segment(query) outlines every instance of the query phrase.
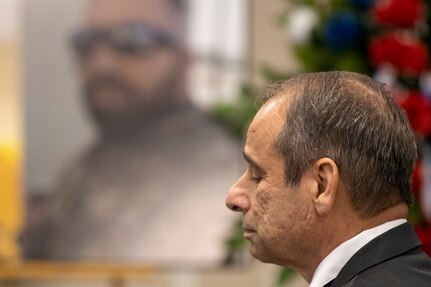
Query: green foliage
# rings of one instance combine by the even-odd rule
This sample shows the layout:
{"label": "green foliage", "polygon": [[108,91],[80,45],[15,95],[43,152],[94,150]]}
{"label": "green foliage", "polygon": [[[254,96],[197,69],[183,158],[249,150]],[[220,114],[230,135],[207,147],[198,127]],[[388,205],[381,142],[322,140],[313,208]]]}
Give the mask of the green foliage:
{"label": "green foliage", "polygon": [[225,243],[226,243],[227,253],[224,264],[226,265],[230,265],[238,262],[238,260],[237,256],[243,251],[246,244],[247,243],[243,236],[242,220],[238,220],[234,222],[230,236]]}
{"label": "green foliage", "polygon": [[266,65],[262,65],[261,68],[261,73],[268,83],[273,83],[290,78],[292,75],[289,73],[285,73],[274,69]]}
{"label": "green foliage", "polygon": [[214,107],[211,114],[215,119],[227,127],[237,138],[241,139],[245,136],[246,128],[251,121],[255,114],[257,110],[256,100],[257,98],[257,90],[251,86],[244,86],[241,91],[241,93],[237,101],[233,104],[229,103],[220,104]]}
{"label": "green foliage", "polygon": [[279,273],[276,285],[278,287],[284,286],[296,273],[291,269],[287,268],[283,268]]}
{"label": "green foliage", "polygon": [[247,241],[243,240],[243,233],[242,220],[239,220],[235,222],[235,223],[232,230],[232,236],[228,239],[227,244],[228,248],[232,250],[233,250],[244,247]]}
{"label": "green foliage", "polygon": [[423,223],[425,220],[420,207],[418,203],[416,201],[409,209],[408,221],[415,225],[419,225]]}

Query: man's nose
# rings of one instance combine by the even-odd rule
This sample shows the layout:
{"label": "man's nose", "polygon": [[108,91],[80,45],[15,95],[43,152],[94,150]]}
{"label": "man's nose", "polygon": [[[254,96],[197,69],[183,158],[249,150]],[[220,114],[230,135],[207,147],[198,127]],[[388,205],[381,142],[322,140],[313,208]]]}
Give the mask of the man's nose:
{"label": "man's nose", "polygon": [[246,189],[244,185],[244,176],[242,176],[230,189],[227,195],[226,202],[226,206],[233,211],[238,212],[242,212],[244,213],[248,211],[250,207],[250,203],[249,194]]}
{"label": "man's nose", "polygon": [[116,51],[115,51],[110,47],[106,45],[101,44],[94,48],[94,49],[88,57],[84,61],[86,65],[90,70],[99,72],[102,71],[104,72],[109,71],[113,71],[118,68],[119,56]]}

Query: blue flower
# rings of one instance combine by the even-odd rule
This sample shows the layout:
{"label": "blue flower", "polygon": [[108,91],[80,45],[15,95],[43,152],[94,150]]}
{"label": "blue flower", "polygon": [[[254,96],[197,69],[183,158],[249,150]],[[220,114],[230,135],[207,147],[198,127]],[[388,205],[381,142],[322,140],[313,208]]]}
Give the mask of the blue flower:
{"label": "blue flower", "polygon": [[356,18],[352,13],[348,12],[340,12],[335,14],[329,19],[324,28],[323,34],[325,42],[331,49],[336,50],[343,50],[351,47],[360,40],[361,36],[361,30],[358,22]]}
{"label": "blue flower", "polygon": [[370,7],[370,6],[374,4],[375,1],[373,0],[351,0],[351,3],[356,6],[360,8],[366,9]]}

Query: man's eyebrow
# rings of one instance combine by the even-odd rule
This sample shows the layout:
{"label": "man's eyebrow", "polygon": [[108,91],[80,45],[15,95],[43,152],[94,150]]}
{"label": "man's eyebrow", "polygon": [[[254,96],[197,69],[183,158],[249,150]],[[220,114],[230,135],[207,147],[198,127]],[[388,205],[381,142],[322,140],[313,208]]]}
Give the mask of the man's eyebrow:
{"label": "man's eyebrow", "polygon": [[243,156],[245,160],[246,161],[251,165],[260,173],[264,174],[265,172],[263,168],[254,160],[248,155],[247,155],[245,151],[243,151]]}

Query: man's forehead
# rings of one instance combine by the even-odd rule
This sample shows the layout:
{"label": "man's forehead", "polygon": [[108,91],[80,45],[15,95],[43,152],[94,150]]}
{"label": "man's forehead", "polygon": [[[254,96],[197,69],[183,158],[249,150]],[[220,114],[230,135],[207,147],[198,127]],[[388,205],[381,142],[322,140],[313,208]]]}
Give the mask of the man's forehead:
{"label": "man's forehead", "polygon": [[260,108],[255,117],[250,125],[247,135],[247,143],[250,140],[256,141],[257,140],[262,141],[260,140],[274,139],[278,134],[284,123],[286,115],[287,105],[284,99],[277,98],[273,98],[269,100]]}
{"label": "man's forehead", "polygon": [[142,22],[147,23],[171,32],[177,32],[175,15],[176,9],[166,0],[124,0],[120,1],[116,0],[88,0],[87,18],[86,21],[91,26],[113,26],[133,22]]}
{"label": "man's forehead", "polygon": [[273,115],[276,117],[282,117],[282,114],[284,114],[286,109],[286,101],[281,97],[275,97],[270,99],[259,109],[259,110],[255,117],[257,119],[265,118],[269,115]]}
{"label": "man's forehead", "polygon": [[283,123],[284,122],[287,106],[286,100],[280,97],[274,97],[266,102],[259,110],[256,114],[253,121],[250,126],[250,128],[254,128],[254,126],[265,125],[275,125],[279,122]]}

